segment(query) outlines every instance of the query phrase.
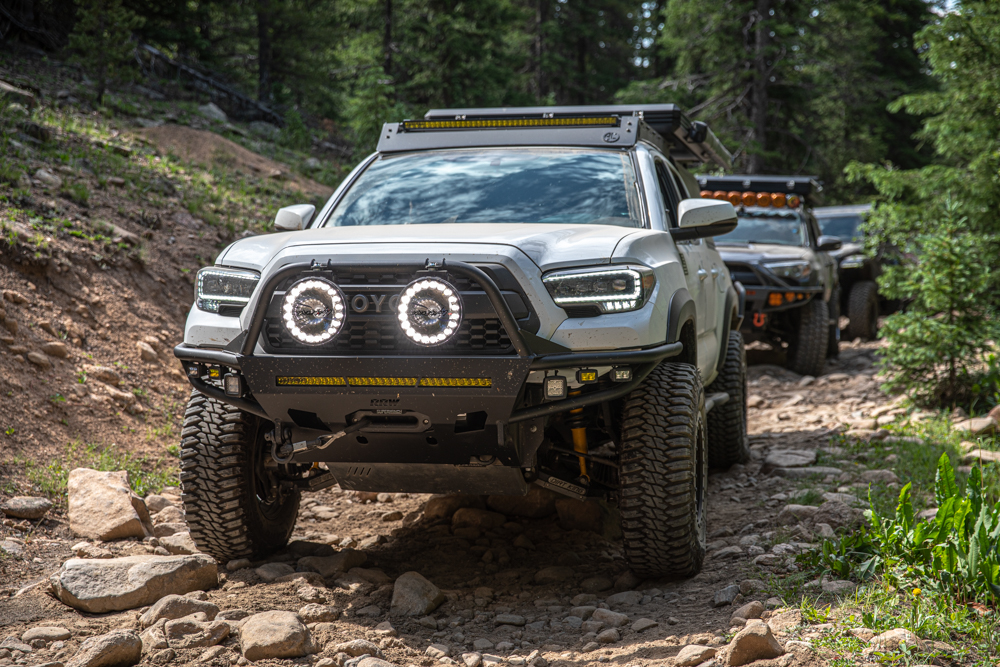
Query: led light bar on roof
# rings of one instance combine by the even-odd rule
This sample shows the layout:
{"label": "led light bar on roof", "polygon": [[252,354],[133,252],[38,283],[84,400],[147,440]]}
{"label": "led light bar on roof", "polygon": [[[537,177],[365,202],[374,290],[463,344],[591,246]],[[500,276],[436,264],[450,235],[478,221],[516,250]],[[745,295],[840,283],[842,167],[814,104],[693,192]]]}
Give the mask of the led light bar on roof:
{"label": "led light bar on roof", "polygon": [[532,118],[501,118],[479,119],[431,120],[407,120],[400,123],[400,129],[407,132],[416,131],[423,131],[469,129],[513,129],[536,128],[565,127],[619,127],[621,119],[617,116],[598,116],[592,117]]}

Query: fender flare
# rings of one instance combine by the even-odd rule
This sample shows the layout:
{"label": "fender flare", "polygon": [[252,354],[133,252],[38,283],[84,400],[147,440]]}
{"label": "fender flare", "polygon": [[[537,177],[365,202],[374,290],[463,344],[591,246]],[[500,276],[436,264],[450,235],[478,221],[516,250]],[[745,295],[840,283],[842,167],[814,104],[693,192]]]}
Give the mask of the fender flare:
{"label": "fender flare", "polygon": [[735,282],[726,290],[725,299],[725,306],[723,314],[724,319],[723,323],[722,336],[719,342],[719,355],[716,368],[719,373],[722,369],[725,363],[728,346],[729,333],[734,330],[739,330],[742,325],[745,311],[745,289],[740,282]]}
{"label": "fender flare", "polygon": [[[680,288],[673,293],[668,306],[667,325],[667,342],[680,342],[682,329],[686,323],[691,322],[695,327],[693,344],[697,346],[697,312],[695,302],[686,288]],[[691,359],[693,364],[697,364],[697,349],[688,349],[686,344],[682,354],[687,358]]]}

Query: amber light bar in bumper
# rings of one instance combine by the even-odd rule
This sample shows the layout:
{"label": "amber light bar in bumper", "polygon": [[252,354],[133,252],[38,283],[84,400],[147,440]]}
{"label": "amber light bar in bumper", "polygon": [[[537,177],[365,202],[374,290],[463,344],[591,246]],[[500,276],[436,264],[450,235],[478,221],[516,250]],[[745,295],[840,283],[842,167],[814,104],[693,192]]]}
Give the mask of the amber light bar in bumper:
{"label": "amber light bar in bumper", "polygon": [[443,378],[427,377],[423,378],[407,377],[348,377],[326,376],[278,376],[275,383],[279,386],[341,386],[364,387],[454,387],[492,388],[492,378]]}

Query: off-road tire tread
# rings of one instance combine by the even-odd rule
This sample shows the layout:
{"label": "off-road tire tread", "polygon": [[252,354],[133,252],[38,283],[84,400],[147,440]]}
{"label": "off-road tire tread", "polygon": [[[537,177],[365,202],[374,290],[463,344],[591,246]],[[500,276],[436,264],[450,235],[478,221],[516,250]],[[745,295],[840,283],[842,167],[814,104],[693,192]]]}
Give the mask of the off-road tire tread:
{"label": "off-road tire tread", "polygon": [[[848,300],[848,312],[849,324],[845,331],[847,339],[851,340],[858,338],[864,341],[874,340],[873,332],[877,331],[878,296],[877,291],[877,284],[873,281],[859,281],[852,286]],[[876,319],[872,321],[873,312]]]}
{"label": "off-road tire tread", "polygon": [[258,417],[206,396],[197,391],[192,391],[186,410],[182,433],[180,475],[185,516],[192,538],[199,549],[224,563],[232,559],[261,557],[283,547],[291,536],[298,510],[299,494],[295,493],[286,502],[295,505],[283,508],[281,521],[262,524],[252,505],[258,502],[253,492],[249,449],[256,445],[249,440],[256,431]]}
{"label": "off-road tire tread", "polygon": [[790,346],[787,367],[794,372],[800,375],[821,376],[825,367],[827,348],[827,339],[829,334],[828,309],[826,302],[817,296],[812,299],[799,310],[800,321],[798,328],[798,335],[794,345]]}
{"label": "off-road tire tread", "polygon": [[740,332],[734,331],[729,334],[725,360],[722,369],[716,378],[706,390],[706,395],[725,391],[729,396],[729,401],[714,408],[706,415],[708,443],[708,463],[711,468],[727,469],[737,463],[746,462],[750,457],[750,453],[747,432],[747,386],[746,355],[743,338]]}
{"label": "off-road tire tread", "polygon": [[705,443],[704,420],[704,393],[698,369],[692,365],[680,363],[661,363],[646,379],[642,386],[631,393],[624,403],[619,475],[621,486],[619,506],[626,559],[634,573],[645,578],[681,578],[695,575],[700,571],[705,555],[704,500],[699,514],[697,507],[697,477],[700,468],[702,490],[707,485],[707,451],[698,452],[699,434],[701,443]]}
{"label": "off-road tire tread", "polygon": [[828,304],[829,316],[829,328],[827,348],[827,357],[833,359],[839,358],[839,345],[840,341],[837,335],[839,331],[841,288],[838,286],[834,291]]}

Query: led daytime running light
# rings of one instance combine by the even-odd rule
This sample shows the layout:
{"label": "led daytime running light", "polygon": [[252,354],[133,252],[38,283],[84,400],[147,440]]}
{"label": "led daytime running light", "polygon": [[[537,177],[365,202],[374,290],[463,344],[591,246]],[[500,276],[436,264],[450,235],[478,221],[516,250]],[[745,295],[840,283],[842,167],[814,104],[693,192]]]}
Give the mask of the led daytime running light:
{"label": "led daytime running light", "polygon": [[619,292],[603,295],[595,295],[580,297],[570,297],[558,296],[553,299],[558,304],[571,304],[604,302],[609,300],[620,301],[636,300],[642,298],[642,275],[633,269],[615,269],[617,270],[589,271],[579,274],[564,274],[549,276],[543,279],[544,283],[555,283],[565,280],[577,279],[584,277],[622,276],[627,275],[633,279],[634,288],[630,293]]}
{"label": "led daytime running light", "polygon": [[428,346],[440,345],[453,337],[461,325],[463,308],[458,290],[444,280],[437,278],[417,279],[409,284],[400,296],[397,308],[397,317],[402,331],[411,340],[419,345]]}
{"label": "led daytime running light", "polygon": [[331,282],[323,279],[309,278],[295,283],[286,293],[282,301],[282,320],[287,331],[299,342],[309,345],[318,345],[327,342],[339,333],[344,323],[345,311],[345,299],[339,288]]}

